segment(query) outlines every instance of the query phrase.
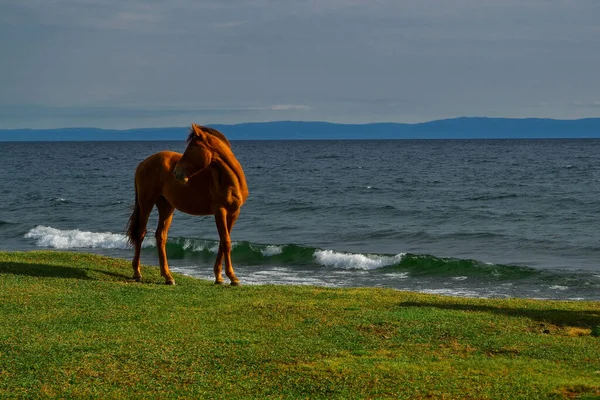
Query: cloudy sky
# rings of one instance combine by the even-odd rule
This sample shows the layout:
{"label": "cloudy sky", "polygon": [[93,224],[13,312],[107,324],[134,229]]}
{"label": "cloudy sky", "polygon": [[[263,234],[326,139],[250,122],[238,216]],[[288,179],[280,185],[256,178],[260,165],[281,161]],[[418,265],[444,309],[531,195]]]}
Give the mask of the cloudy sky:
{"label": "cloudy sky", "polygon": [[184,126],[193,121],[201,124],[283,120],[303,120],[354,123],[383,122],[415,122],[460,116],[543,117],[566,119],[600,116],[600,0],[585,0],[178,0],[162,1],[102,0],[0,0],[0,128],[87,126],[114,128]]}

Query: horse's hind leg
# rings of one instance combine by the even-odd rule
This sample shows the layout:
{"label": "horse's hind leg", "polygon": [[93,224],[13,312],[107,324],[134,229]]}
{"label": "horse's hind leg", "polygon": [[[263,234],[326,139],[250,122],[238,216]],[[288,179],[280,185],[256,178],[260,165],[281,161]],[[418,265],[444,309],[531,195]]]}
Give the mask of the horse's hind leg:
{"label": "horse's hind leg", "polygon": [[165,284],[174,286],[175,282],[169,270],[166,253],[166,244],[168,232],[172,219],[174,207],[162,196],[157,199],[156,205],[158,210],[159,218],[156,234],[156,240],[158,251],[161,274],[165,279]]}
{"label": "horse's hind leg", "polygon": [[134,256],[132,261],[133,275],[133,279],[139,282],[142,280],[142,276],[140,266],[141,247],[146,234],[146,227],[148,219],[152,209],[152,205],[142,204],[138,203],[135,207],[138,208],[133,212],[137,212],[135,224],[135,230],[130,239],[134,246]]}

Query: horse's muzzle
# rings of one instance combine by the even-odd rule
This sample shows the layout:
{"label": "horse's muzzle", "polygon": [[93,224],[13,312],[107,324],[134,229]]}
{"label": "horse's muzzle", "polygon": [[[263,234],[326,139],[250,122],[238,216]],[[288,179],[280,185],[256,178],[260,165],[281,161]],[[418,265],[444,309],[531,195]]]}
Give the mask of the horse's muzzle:
{"label": "horse's muzzle", "polygon": [[180,182],[183,183],[187,183],[188,179],[188,177],[184,175],[186,174],[181,170],[181,168],[176,167],[173,173],[175,179]]}

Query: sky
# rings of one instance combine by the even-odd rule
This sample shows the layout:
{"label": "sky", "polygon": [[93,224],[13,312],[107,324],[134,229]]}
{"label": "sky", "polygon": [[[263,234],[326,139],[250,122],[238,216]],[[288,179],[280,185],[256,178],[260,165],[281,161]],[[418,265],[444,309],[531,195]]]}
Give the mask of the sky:
{"label": "sky", "polygon": [[0,0],[0,129],[27,128],[90,127],[125,129],[140,127],[188,126],[192,121],[201,124],[233,124],[247,122],[290,120],[348,123],[397,122],[411,123],[462,116],[568,118],[600,117],[600,0],[306,0],[183,0],[155,1],[109,0]]}

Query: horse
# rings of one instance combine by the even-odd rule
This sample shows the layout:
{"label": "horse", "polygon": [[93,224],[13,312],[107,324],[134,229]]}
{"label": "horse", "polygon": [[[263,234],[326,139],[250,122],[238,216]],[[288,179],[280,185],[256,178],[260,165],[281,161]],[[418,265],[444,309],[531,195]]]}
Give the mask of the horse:
{"label": "horse", "polygon": [[249,194],[243,169],[231,150],[231,144],[223,134],[216,129],[197,125],[193,123],[188,136],[186,149],[183,154],[170,151],[161,151],[150,156],[140,163],[135,172],[135,203],[133,212],[127,224],[127,236],[129,244],[134,247],[134,256],[132,262],[134,281],[141,281],[140,258],[141,246],[146,234],[146,226],[153,207],[157,207],[159,219],[155,235],[161,274],[167,285],[174,285],[175,281],[169,270],[165,248],[168,232],[175,209],[191,215],[213,215],[219,235],[219,246],[214,268],[215,284],[223,284],[222,271],[222,263],[225,262],[225,272],[232,286],[241,284],[234,272],[231,260],[231,244],[230,233]]}

